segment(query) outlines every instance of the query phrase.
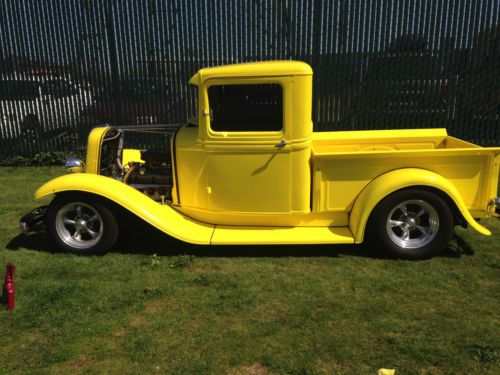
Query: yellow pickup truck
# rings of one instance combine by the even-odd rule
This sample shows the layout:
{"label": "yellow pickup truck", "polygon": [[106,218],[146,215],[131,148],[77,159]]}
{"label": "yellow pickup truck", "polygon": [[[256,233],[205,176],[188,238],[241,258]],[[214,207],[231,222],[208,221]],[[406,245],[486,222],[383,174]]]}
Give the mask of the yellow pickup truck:
{"label": "yellow pickup truck", "polygon": [[117,209],[125,209],[167,234],[187,242],[199,244],[358,244],[368,240],[398,258],[417,259],[433,256],[446,247],[456,225],[470,226],[484,235],[492,234],[475,220],[500,215],[500,200],[497,196],[500,158],[500,148],[484,148],[447,135],[446,129],[393,130],[337,132],[313,132],[312,115],[312,68],[305,63],[292,60],[231,65],[201,69],[189,81],[198,91],[197,116],[176,128],[164,152],[124,148],[124,135],[131,131],[168,132],[169,126],[116,127],[106,126],[93,129],[89,135],[86,162],[68,160],[68,166],[80,173],[71,173],[47,182],[36,191],[35,198],[54,197],[50,204],[27,215],[20,222],[26,232],[36,221],[44,218],[47,230],[58,246],[67,251],[82,254],[105,252],[112,247],[118,236]]}

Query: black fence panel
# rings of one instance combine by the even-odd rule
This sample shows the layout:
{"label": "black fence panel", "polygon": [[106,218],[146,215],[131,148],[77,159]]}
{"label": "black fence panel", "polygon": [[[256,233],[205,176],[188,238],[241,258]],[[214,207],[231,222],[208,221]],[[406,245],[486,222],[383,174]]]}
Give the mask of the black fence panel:
{"label": "black fence panel", "polygon": [[[446,127],[450,134],[484,145],[500,145],[500,2],[496,0],[330,0],[219,0],[67,0],[63,2],[52,0],[3,0],[0,4],[0,154],[4,156],[17,154],[28,155],[47,150],[71,150],[84,145],[89,130],[97,124],[147,124],[184,122],[193,112],[195,93],[187,84],[189,77],[202,67],[250,61],[293,59],[308,62],[314,69],[314,87],[313,118],[316,131]],[[147,140],[135,138],[136,144],[143,145]]]}

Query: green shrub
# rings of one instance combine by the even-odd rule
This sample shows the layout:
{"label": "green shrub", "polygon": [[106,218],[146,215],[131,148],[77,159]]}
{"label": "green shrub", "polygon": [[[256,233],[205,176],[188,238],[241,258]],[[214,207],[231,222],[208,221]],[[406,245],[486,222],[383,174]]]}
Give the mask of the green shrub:
{"label": "green shrub", "polygon": [[80,149],[73,151],[53,151],[41,152],[37,153],[30,157],[23,156],[17,155],[8,157],[0,160],[0,166],[7,167],[15,167],[38,166],[43,166],[64,165],[66,159],[70,156],[75,156],[79,158],[84,159],[85,153],[85,149]]}

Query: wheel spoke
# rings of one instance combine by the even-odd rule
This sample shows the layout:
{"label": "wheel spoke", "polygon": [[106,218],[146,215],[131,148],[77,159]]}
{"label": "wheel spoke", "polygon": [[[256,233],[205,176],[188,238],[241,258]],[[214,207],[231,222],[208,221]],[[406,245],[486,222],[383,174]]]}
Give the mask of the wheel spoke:
{"label": "wheel spoke", "polygon": [[81,231],[82,230],[78,229],[73,233],[72,238],[76,240],[81,240]]}
{"label": "wheel spoke", "polygon": [[87,228],[86,231],[94,240],[98,235],[99,234],[95,231],[89,228]]}
{"label": "wheel spoke", "polygon": [[74,226],[76,223],[75,221],[67,218],[64,218],[64,224],[70,225]]}
{"label": "wheel spoke", "polygon": [[92,222],[98,219],[98,216],[95,214],[86,221],[88,222]]}
{"label": "wheel spoke", "polygon": [[421,209],[415,216],[415,218],[418,218],[426,213],[426,212],[422,207]]}
{"label": "wheel spoke", "polygon": [[402,235],[401,239],[405,241],[409,240],[410,238],[410,231],[409,229],[405,229],[402,234]]}
{"label": "wheel spoke", "polygon": [[424,234],[428,233],[427,232],[427,229],[419,225],[417,225],[416,228],[421,232]]}
{"label": "wheel spoke", "polygon": [[400,208],[400,209],[403,213],[404,215],[408,215],[408,213],[406,205],[402,205]]}
{"label": "wheel spoke", "polygon": [[82,206],[78,205],[77,207],[76,205],[76,211],[79,218],[83,217],[82,216]]}
{"label": "wheel spoke", "polygon": [[403,221],[397,220],[390,220],[390,226],[393,227],[399,227],[403,225]]}

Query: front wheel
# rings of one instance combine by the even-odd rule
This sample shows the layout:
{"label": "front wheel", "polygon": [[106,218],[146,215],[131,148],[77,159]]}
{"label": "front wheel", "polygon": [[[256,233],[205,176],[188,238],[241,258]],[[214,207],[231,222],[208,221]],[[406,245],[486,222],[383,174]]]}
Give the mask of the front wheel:
{"label": "front wheel", "polygon": [[389,254],[399,258],[408,259],[425,259],[438,254],[446,247],[453,234],[454,224],[453,215],[448,204],[439,196],[429,191],[408,189],[396,192],[383,199],[374,210],[370,218],[368,233],[369,240],[374,245],[381,245]]}
{"label": "front wheel", "polygon": [[46,218],[46,226],[47,230],[60,249],[80,255],[99,254],[104,253],[110,249],[116,241],[118,234],[118,226],[115,218],[112,212],[103,204],[97,200],[86,196],[63,196],[54,198],[47,211]]}

